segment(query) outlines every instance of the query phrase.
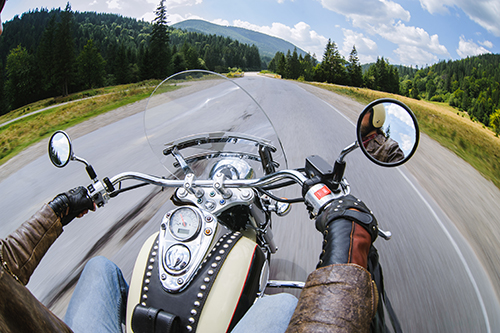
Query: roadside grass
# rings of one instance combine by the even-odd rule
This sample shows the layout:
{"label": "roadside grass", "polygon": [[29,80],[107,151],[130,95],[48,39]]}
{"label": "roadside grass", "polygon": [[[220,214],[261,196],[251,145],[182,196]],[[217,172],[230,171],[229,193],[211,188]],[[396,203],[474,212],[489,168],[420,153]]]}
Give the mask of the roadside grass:
{"label": "roadside grass", "polygon": [[[92,90],[71,95],[65,98],[48,99],[31,104],[0,117],[0,124],[27,113],[33,112],[56,103],[62,103],[75,100],[75,102],[55,107],[46,111],[31,115],[0,128],[0,166],[15,155],[29,146],[52,134],[55,130],[67,128],[101,114],[148,97],[160,81],[146,81],[138,84],[123,85]],[[166,89],[175,90],[177,86],[162,89],[162,93]],[[94,97],[90,99],[78,100],[86,97]]]}
{"label": "roadside grass", "polygon": [[32,112],[55,105],[76,100],[107,94],[115,94],[120,93],[126,90],[147,89],[155,86],[160,82],[157,80],[148,80],[137,83],[114,86],[92,89],[87,90],[69,95],[64,97],[60,96],[46,99],[38,101],[11,111],[4,115],[0,116],[0,124]]}
{"label": "roadside grass", "polygon": [[[101,114],[149,97],[161,80],[147,80],[137,83],[93,89],[77,93],[64,97],[58,97],[41,100],[12,111],[7,114],[0,116],[0,125],[16,118],[54,105],[54,107],[15,121],[0,128],[0,166],[24,149],[50,135],[55,131],[65,129]],[[173,79],[170,84],[164,84],[155,92],[159,94],[178,89],[183,86],[176,84],[188,81],[195,81],[215,79],[220,78],[212,75],[193,75],[177,82]],[[57,104],[75,101],[64,105]]]}
{"label": "roadside grass", "polygon": [[445,103],[440,103],[417,100],[397,95],[361,88],[348,87],[322,83],[309,83],[315,86],[335,92],[352,98],[363,104],[367,104],[372,101],[381,98],[393,98],[401,101],[410,107],[417,117],[421,131],[445,147],[452,151],[471,165],[487,179],[491,181],[500,189],[500,138],[496,137],[492,130],[486,128],[483,124],[471,121],[467,113],[458,111]]}

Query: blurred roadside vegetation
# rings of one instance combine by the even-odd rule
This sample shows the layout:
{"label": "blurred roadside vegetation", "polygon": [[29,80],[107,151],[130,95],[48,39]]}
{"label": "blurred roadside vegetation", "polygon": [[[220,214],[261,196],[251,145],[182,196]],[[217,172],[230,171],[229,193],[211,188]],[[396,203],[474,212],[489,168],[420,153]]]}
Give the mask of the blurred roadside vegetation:
{"label": "blurred roadside vegetation", "polygon": [[0,124],[24,115],[29,114],[48,107],[54,106],[39,113],[30,115],[6,125],[0,127],[0,166],[15,155],[29,146],[52,134],[55,130],[67,128],[101,114],[148,97],[159,82],[155,80],[149,80],[140,83],[93,89],[63,97],[51,98],[39,101],[20,108],[0,117]]}
{"label": "blurred roadside vegetation", "polygon": [[463,159],[477,170],[487,179],[491,181],[500,189],[500,138],[490,129],[483,124],[470,118],[468,113],[453,108],[447,103],[418,100],[398,95],[362,88],[356,88],[324,83],[309,83],[315,86],[353,98],[364,105],[379,98],[393,98],[401,101],[410,107],[415,114],[419,122],[420,131],[424,133]]}

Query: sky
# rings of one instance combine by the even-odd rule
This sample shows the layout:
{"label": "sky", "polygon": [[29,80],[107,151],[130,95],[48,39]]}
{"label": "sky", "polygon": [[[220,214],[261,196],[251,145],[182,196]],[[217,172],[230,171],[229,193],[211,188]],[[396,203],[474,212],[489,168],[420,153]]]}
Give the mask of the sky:
{"label": "sky", "polygon": [[[355,44],[361,64],[375,62],[378,57],[385,57],[391,64],[423,67],[444,60],[455,60],[485,53],[500,53],[500,0],[294,0],[166,0],[169,25],[188,19],[202,19],[216,24],[235,26],[254,30],[284,39],[321,59],[329,38],[336,43],[341,53],[347,59]],[[113,13],[148,21],[154,19],[154,11],[161,0],[70,0],[73,11],[91,11]],[[1,15],[4,22],[31,9],[42,8],[64,8],[68,0],[8,0]]]}

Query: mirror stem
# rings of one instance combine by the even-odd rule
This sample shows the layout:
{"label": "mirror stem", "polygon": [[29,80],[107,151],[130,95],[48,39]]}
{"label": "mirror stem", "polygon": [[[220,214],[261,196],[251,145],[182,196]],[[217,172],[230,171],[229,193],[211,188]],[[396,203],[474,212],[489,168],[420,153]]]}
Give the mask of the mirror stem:
{"label": "mirror stem", "polygon": [[90,178],[95,182],[97,182],[97,176],[92,166],[85,160],[75,155],[71,155],[71,160],[74,160],[82,163],[85,164],[86,168],[86,170]]}
{"label": "mirror stem", "polygon": [[344,159],[346,155],[350,153],[356,149],[359,148],[359,144],[358,141],[355,141],[355,142],[345,148],[342,151],[339,156],[336,163],[344,163]]}
{"label": "mirror stem", "polygon": [[345,161],[341,161],[337,160],[334,165],[333,174],[333,183],[336,185],[338,185],[341,181],[343,177],[345,171],[346,165]]}
{"label": "mirror stem", "polygon": [[355,141],[355,142],[345,148],[340,154],[334,165],[333,172],[333,183],[336,187],[342,181],[344,174],[346,166],[346,164],[344,160],[345,156],[356,149],[360,147],[357,141]]}

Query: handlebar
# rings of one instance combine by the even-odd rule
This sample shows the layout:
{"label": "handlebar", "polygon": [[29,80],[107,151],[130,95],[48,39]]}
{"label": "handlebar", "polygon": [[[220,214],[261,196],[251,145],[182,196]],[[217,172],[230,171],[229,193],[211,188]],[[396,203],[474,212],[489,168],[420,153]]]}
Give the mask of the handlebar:
{"label": "handlebar", "polygon": [[[299,185],[302,186],[307,179],[307,177],[298,171],[294,170],[282,170],[269,175],[267,175],[258,179],[252,179],[234,180],[230,179],[224,180],[224,187],[231,188],[241,187],[245,188],[254,187],[261,187],[272,184],[283,179],[290,179],[294,181]],[[178,180],[166,179],[151,175],[135,172],[126,172],[116,175],[110,179],[111,183],[114,185],[126,180],[136,180],[163,187],[183,187],[185,180]],[[193,180],[192,185],[196,187],[212,187],[214,183],[214,180]]]}

